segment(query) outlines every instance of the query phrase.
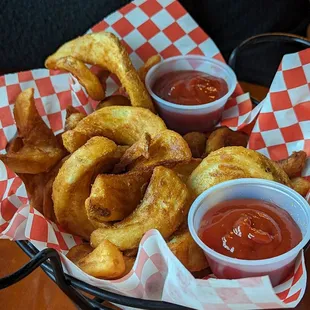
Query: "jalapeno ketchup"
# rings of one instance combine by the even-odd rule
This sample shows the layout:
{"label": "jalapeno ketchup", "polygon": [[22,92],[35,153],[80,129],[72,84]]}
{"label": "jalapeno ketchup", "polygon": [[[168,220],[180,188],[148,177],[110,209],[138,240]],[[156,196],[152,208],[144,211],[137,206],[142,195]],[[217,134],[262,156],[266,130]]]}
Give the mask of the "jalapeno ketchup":
{"label": "jalapeno ketchup", "polygon": [[190,71],[183,70],[166,73],[156,80],[152,88],[154,93],[159,97],[171,103],[183,105],[198,105],[210,103],[224,96],[228,91],[228,86],[224,79],[220,78],[199,71],[189,70]]}
{"label": "jalapeno ketchup", "polygon": [[271,258],[282,254],[294,248],[302,239],[302,235],[298,226],[287,212],[274,204],[260,200],[252,199],[240,199],[223,202],[206,212],[201,222],[199,232],[199,236],[206,245],[221,254],[238,259],[254,260]]}

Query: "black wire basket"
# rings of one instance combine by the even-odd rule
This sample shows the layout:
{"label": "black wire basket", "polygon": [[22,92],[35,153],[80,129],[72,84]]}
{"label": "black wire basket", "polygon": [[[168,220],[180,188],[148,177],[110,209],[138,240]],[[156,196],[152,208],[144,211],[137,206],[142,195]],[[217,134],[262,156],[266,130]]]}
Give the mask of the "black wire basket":
{"label": "black wire basket", "polygon": [[[172,310],[181,309],[193,309],[186,307],[162,301],[147,300],[125,296],[107,291],[88,284],[69,275],[64,272],[59,254],[56,250],[49,248],[43,250],[39,252],[37,248],[29,241],[16,241],[17,245],[32,259],[16,272],[1,279],[0,280],[0,290],[10,286],[18,282],[30,274],[36,269],[40,267],[79,308],[83,310],[100,309],[113,309],[101,303],[105,301],[123,306],[141,309],[154,309],[158,310],[163,309]],[[247,47],[262,43],[278,41],[283,42],[289,42],[294,43],[304,48],[310,47],[310,43],[307,39],[292,35],[276,33],[272,34],[265,34],[256,36],[249,39],[240,44],[232,53],[228,63],[234,69],[236,69],[236,61],[238,53]],[[259,103],[254,97],[252,100],[255,105]],[[306,251],[309,247],[310,243],[308,243],[303,250]]]}

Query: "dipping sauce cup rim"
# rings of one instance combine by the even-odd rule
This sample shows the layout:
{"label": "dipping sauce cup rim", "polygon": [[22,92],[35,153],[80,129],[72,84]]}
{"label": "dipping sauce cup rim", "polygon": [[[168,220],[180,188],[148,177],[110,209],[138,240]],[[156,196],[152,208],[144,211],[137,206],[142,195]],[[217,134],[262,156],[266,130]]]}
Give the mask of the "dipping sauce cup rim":
{"label": "dipping sauce cup rim", "polygon": [[[148,72],[145,79],[145,84],[147,89],[149,93],[154,99],[162,104],[175,109],[186,110],[194,110],[203,108],[208,107],[214,107],[219,103],[223,103],[223,100],[227,101],[232,94],[236,88],[237,84],[237,80],[236,76],[234,72],[227,64],[215,59],[203,56],[195,55],[187,55],[185,56],[178,56],[167,58],[151,68]],[[231,76],[232,82],[232,86],[229,88],[227,93],[222,97],[212,102],[204,104],[194,105],[182,105],[170,102],[163,99],[158,96],[154,93],[150,84],[150,80],[155,71],[161,66],[165,66],[169,62],[180,60],[185,60],[187,59],[200,60],[206,62],[212,63],[219,66]],[[198,70],[192,69],[196,72]],[[224,79],[227,84],[229,83]]]}
{"label": "dipping sauce cup rim", "polygon": [[[208,256],[208,252],[217,259],[224,261],[227,261],[232,264],[237,265],[250,266],[265,265],[282,261],[289,257],[298,249],[296,256],[305,245],[306,245],[310,238],[310,207],[307,201],[298,193],[289,187],[277,182],[263,179],[249,178],[245,178],[243,179],[238,179],[226,181],[213,186],[202,193],[195,199],[190,209],[188,217],[188,225],[190,233],[195,241],[203,250]],[[225,188],[236,183],[241,186],[244,184],[256,184],[262,186],[267,186],[278,192],[281,191],[294,197],[294,198],[299,205],[306,204],[309,209],[308,214],[309,223],[306,230],[306,234],[302,236],[302,240],[293,248],[287,252],[271,258],[264,259],[250,260],[234,258],[221,254],[207,246],[200,238],[194,228],[194,218],[198,209],[203,201],[208,195],[212,195],[212,192]]]}

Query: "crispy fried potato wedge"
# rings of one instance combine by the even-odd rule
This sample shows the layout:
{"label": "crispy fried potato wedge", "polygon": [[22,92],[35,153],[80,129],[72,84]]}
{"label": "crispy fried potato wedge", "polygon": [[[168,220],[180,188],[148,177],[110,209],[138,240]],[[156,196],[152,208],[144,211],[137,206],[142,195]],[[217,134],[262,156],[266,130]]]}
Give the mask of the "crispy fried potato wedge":
{"label": "crispy fried potato wedge", "polygon": [[145,78],[147,74],[150,69],[161,61],[161,56],[159,55],[153,55],[155,56],[151,56],[142,66],[138,71],[138,73],[142,82],[145,83]]}
{"label": "crispy fried potato wedge", "polygon": [[120,277],[124,275],[125,269],[125,263],[122,252],[113,244],[107,240],[102,241],[93,251],[82,258],[77,262],[77,266],[81,269],[86,273],[92,276],[104,279],[115,279]]}
{"label": "crispy fried potato wedge", "polygon": [[205,255],[203,251],[192,238],[188,228],[184,228],[186,229],[179,230],[171,236],[170,240],[166,243],[172,252],[189,271],[192,272],[200,271],[208,267],[208,263]]}
{"label": "crispy fried potato wedge", "polygon": [[57,61],[61,58],[71,56],[86,63],[99,66],[108,70],[116,75],[119,79],[122,85],[126,90],[133,106],[145,108],[155,112],[154,106],[148,93],[137,72],[133,66],[126,50],[119,40],[114,34],[107,32],[97,32],[79,37],[62,45],[55,53],[47,58],[45,62],[46,69],[57,69]]}
{"label": "crispy fried potato wedge", "polygon": [[121,158],[119,163],[115,165],[113,172],[114,173],[119,173],[124,171],[128,165],[129,165],[139,158],[144,157],[142,158],[148,159],[150,154],[149,153],[149,148],[151,140],[151,136],[147,133],[146,133],[135,143],[129,148],[128,148],[124,154]]}
{"label": "crispy fried potato wedge", "polygon": [[132,170],[150,169],[159,166],[173,167],[179,163],[190,162],[192,155],[188,145],[181,135],[173,131],[169,130],[164,130],[166,131],[162,131],[152,139],[149,148],[149,158],[140,157],[132,164],[128,167]]}
{"label": "crispy fried potato wedge", "polygon": [[98,101],[104,99],[105,95],[105,90],[96,75],[92,73],[90,69],[81,61],[70,56],[66,56],[57,60],[55,64],[55,69],[58,69],[67,71],[77,78],[80,83],[85,89],[88,95],[93,99]]}
{"label": "crispy fried potato wedge", "polygon": [[128,274],[132,269],[134,265],[136,258],[137,257],[133,257],[123,256],[125,264],[125,270],[122,276],[124,276]]}
{"label": "crispy fried potato wedge", "polygon": [[291,181],[283,170],[275,163],[263,155],[255,151],[241,147],[225,147],[211,153],[204,159],[192,173],[187,183],[190,189],[192,189],[195,195],[197,196],[207,189],[219,183],[233,179],[246,178],[260,178],[275,181],[291,187]]}
{"label": "crispy fried potato wedge", "polygon": [[307,156],[306,152],[302,151],[297,151],[299,152],[293,152],[288,158],[278,161],[277,162],[277,163],[286,173],[290,178],[294,178],[295,177],[300,176],[301,173],[306,164]]}
{"label": "crispy fried potato wedge", "polygon": [[205,152],[205,156],[206,156],[212,152],[217,150],[223,147],[232,146],[241,146],[246,147],[248,142],[248,135],[242,132],[234,131],[225,126],[216,129],[211,133],[207,140]]}
{"label": "crispy fried potato wedge", "polygon": [[187,142],[191,150],[193,158],[201,158],[203,155],[205,151],[207,138],[205,134],[200,132],[192,132],[185,134],[183,137],[186,142]]}
{"label": "crispy fried potato wedge", "polygon": [[202,159],[198,158],[192,158],[189,162],[181,163],[177,164],[176,166],[172,168],[173,171],[177,173],[178,177],[185,183],[186,183],[188,179],[191,174],[198,166],[202,161]]}
{"label": "crispy fried potato wedge", "polygon": [[192,197],[186,186],[171,169],[163,167],[156,167],[153,172],[149,186],[148,186],[144,197],[140,205],[127,217],[122,221],[115,224],[110,228],[100,228],[94,231],[91,235],[91,245],[96,247],[104,240],[109,240],[118,247],[121,251],[137,248],[144,234],[151,229],[158,229],[164,238],[168,238],[186,218]]}
{"label": "crispy fried potato wedge", "polygon": [[119,175],[107,174],[102,174],[97,176],[91,190],[91,194],[85,203],[88,218],[92,221],[103,222],[122,220],[131,213],[137,207],[144,195],[147,186],[152,175],[152,171],[138,171]]}
{"label": "crispy fried potato wedge", "polygon": [[131,105],[130,100],[126,97],[122,95],[115,95],[107,97],[103,100],[97,105],[96,110],[98,110],[104,107],[115,106],[129,106]]}
{"label": "crispy fried potato wedge", "polygon": [[308,192],[310,191],[310,181],[307,180],[301,177],[297,177],[292,179],[291,180],[293,189],[301,195],[301,196],[306,197]]}
{"label": "crispy fried potato wedge", "polygon": [[95,174],[100,171],[103,167],[112,169],[115,163],[114,153],[118,149],[114,142],[104,137],[92,137],[89,141],[70,156],[64,163],[60,169],[53,184],[53,192],[52,196],[54,204],[54,210],[58,223],[71,233],[78,235],[89,240],[90,233],[95,229],[88,219],[85,208],[85,201],[89,196],[91,188],[91,182]]}
{"label": "crispy fried potato wedge", "polygon": [[37,174],[48,171],[50,169],[65,155],[64,151],[54,135],[51,129],[49,129],[40,116],[36,108],[33,95],[34,95],[34,90],[30,88],[19,94],[16,101],[14,109],[14,116],[18,132],[18,140],[14,143],[14,147],[8,148],[11,150],[6,154],[0,154],[0,159],[12,170],[17,173]]}
{"label": "crispy fried potato wedge", "polygon": [[63,143],[66,149],[71,153],[73,152],[81,146],[90,138],[94,136],[103,136],[115,141],[115,143],[122,145],[131,145],[140,139],[143,135],[147,133],[153,137],[158,133],[167,128],[166,127],[162,119],[148,110],[143,108],[122,106],[112,106],[108,107],[105,107],[92,113],[80,121],[74,129],[66,132],[62,135]]}
{"label": "crispy fried potato wedge", "polygon": [[86,115],[78,111],[78,110],[71,106],[68,106],[66,110],[65,130],[65,131],[74,129],[77,125],[79,121],[86,117]]}
{"label": "crispy fried potato wedge", "polygon": [[83,244],[77,245],[71,248],[65,256],[75,264],[77,264],[79,260],[80,260],[89,254],[93,251],[93,249],[90,245],[90,244],[85,243]]}

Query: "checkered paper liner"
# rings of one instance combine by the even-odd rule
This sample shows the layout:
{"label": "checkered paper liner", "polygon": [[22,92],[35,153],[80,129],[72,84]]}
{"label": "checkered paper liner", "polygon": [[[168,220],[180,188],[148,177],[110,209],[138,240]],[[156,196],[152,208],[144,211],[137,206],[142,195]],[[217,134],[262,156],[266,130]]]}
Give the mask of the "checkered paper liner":
{"label": "checkered paper liner", "polygon": [[[39,212],[28,206],[28,200],[24,185],[20,179],[0,162],[0,238],[15,240],[30,240],[40,250],[50,246],[60,252],[66,272],[86,282],[108,290],[130,296],[148,299],[163,300],[199,309],[242,309],[295,307],[304,294],[306,283],[306,271],[302,252],[297,259],[294,272],[285,283],[272,288],[268,277],[228,280],[213,279],[201,280],[194,279],[170,251],[160,234],[154,230],[147,233],[141,242],[137,259],[132,271],[122,279],[113,281],[105,281],[88,276],[73,264],[64,256],[71,247],[82,242],[79,237],[66,233],[62,228],[47,220]],[[310,51],[306,51],[300,53],[285,56],[273,82],[270,92],[264,101],[253,110],[248,94],[244,94],[238,85],[233,95],[226,105],[220,124],[228,126],[233,129],[242,129],[258,116],[248,147],[259,151],[274,159],[284,158],[294,150],[304,149],[310,156],[309,143],[310,114],[309,107]],[[191,17],[177,1],[164,0],[156,1],[141,1],[137,0],[117,11],[92,28],[88,33],[106,30],[115,33],[125,45],[136,68],[140,67],[146,59],[158,53],[164,58],[172,56],[190,54],[206,55],[223,61],[221,54],[212,40],[202,31]],[[41,116],[56,134],[63,131],[66,107],[70,104],[87,113],[92,112],[95,104],[88,96],[76,80],[66,73],[39,69],[0,77],[0,151],[5,152],[6,145],[17,134],[12,111],[16,97],[23,90],[30,87],[35,89],[35,102]],[[117,81],[112,77],[107,80],[108,95],[116,92],[118,88]],[[303,174],[309,176],[310,170],[308,165]],[[299,125],[298,134],[293,133]]]}

